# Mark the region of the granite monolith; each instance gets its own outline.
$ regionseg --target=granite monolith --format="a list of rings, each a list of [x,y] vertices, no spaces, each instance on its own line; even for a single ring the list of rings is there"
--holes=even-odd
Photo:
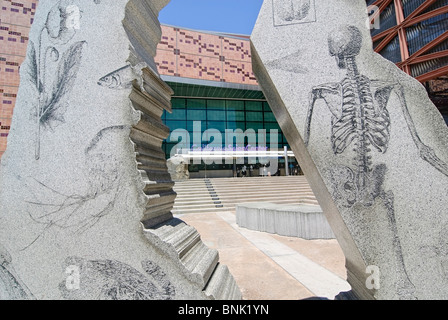
[[[199,299],[240,299],[241,294],[227,267],[220,264],[218,252],[205,246],[196,230],[170,214],[176,197],[161,146],[170,133],[160,118],[164,111],[171,112],[171,88],[160,79],[154,60],[157,45],[162,35],[157,14],[170,0],[41,0],[30,33],[26,60],[21,66],[21,81],[6,152],[1,161],[0,186],[0,299],[95,299],[118,300]]]

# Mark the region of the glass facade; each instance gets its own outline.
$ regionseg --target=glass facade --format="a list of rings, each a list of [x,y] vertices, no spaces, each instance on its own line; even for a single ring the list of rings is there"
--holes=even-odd
[[[387,59],[396,63],[400,63],[400,68],[421,82],[436,79],[441,75],[437,72],[431,73],[448,65],[448,57],[443,52],[448,49],[448,42],[444,34],[448,28],[448,13],[446,9],[448,5],[448,0],[431,1],[415,0],[402,0],[388,1],[366,0],[367,5],[376,4],[378,9],[382,8],[377,19],[377,26],[371,29],[375,50]],[[429,60],[428,54],[443,53]],[[377,13],[375,9],[371,8],[370,14]],[[444,71],[440,70],[442,76],[447,75]],[[402,30],[403,34],[399,34],[398,30]],[[419,57],[427,58],[420,61]]]
[[[190,148],[198,147],[193,145],[193,134],[201,135],[202,139],[201,143],[203,147],[211,142],[207,133],[210,129],[214,129],[220,132],[222,136],[222,148],[229,147],[226,144],[226,130],[230,130],[233,132],[238,129],[246,132],[251,129],[258,134],[259,130],[266,129],[266,142],[268,146],[271,141],[277,141],[279,149],[283,149],[284,146],[289,146],[269,106],[266,101],[229,100],[221,99],[179,98],[172,98],[172,113],[165,112],[162,117],[165,124],[169,127],[171,132],[177,129],[182,129],[187,130],[191,138]],[[169,137],[164,143],[163,147],[167,158],[169,158],[173,147],[180,142],[172,142]],[[247,136],[244,145],[238,145],[236,140],[233,140],[233,147],[246,147],[249,143]],[[228,136],[227,142],[231,141],[229,136]],[[197,125],[200,121],[200,127]],[[196,128],[194,125],[196,121]]]
[[[170,137],[164,141],[163,146],[167,159],[171,157],[172,149],[177,146],[181,140],[173,131],[180,129],[187,130],[189,137],[189,148],[196,151],[198,147],[203,149],[213,141],[215,147],[219,144],[223,149],[231,147],[236,149],[256,147],[263,144],[263,140],[259,141],[259,130],[266,130],[265,145],[269,148],[272,143],[277,143],[277,148],[282,151],[285,145],[290,149],[289,145],[278,124],[269,106],[266,101],[195,98],[184,98],[174,97],[172,101],[172,113],[165,112],[161,118],[170,129]],[[232,169],[232,165],[226,164],[224,160],[221,164],[214,164],[206,167],[211,170]],[[246,133],[243,144],[233,136],[235,132],[242,132]],[[190,171],[204,170],[204,162],[200,165],[190,165]],[[201,147],[195,144],[194,136],[201,137]],[[218,131],[222,141],[215,141]],[[256,136],[248,134],[253,132]]]

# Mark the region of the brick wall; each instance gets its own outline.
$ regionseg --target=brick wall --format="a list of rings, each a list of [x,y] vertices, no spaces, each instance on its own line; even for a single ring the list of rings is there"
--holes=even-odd
[[[162,26],[162,38],[157,50],[156,62],[160,74],[186,78],[257,85],[257,82],[252,70],[250,46],[248,37],[228,36],[182,29],[168,26]]]
[[[19,67],[25,57],[28,40],[29,29],[33,21],[34,14],[39,0],[0,0],[0,158],[6,149],[7,138],[11,124],[12,116],[19,84]]]

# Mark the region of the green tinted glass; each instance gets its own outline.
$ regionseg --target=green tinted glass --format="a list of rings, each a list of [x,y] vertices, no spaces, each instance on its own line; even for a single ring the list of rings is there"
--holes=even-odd
[[[187,129],[186,122],[187,121],[166,120],[166,124],[170,129],[171,132],[177,129]]]
[[[226,101],[224,100],[207,100],[207,109],[225,110],[226,106]]]
[[[227,113],[227,121],[244,121],[245,119],[245,113],[244,111],[240,111],[228,110]]]
[[[208,109],[207,112],[207,120],[212,121],[222,121],[224,124],[225,122],[226,117],[226,113],[225,111],[217,110],[212,110]]]
[[[272,112],[272,111],[268,103],[267,102],[263,102],[263,110],[266,111]]]
[[[229,121],[228,123],[227,121],[226,129],[234,130],[239,129],[243,130],[244,131],[246,130],[246,126],[245,122],[235,121]]]
[[[201,110],[188,109],[187,112],[187,120],[190,121],[195,121],[206,120],[207,118],[206,110],[205,109]]]
[[[270,130],[276,129],[280,131],[280,129],[279,125],[275,122],[270,122],[272,123],[265,123],[264,128],[269,131]]]
[[[172,108],[175,109],[184,109],[185,107],[186,102],[185,99],[181,98],[174,98],[171,100]]]
[[[236,101],[228,100],[226,103],[227,110],[239,110],[244,111],[244,101]]]
[[[263,111],[263,103],[258,101],[246,101],[246,111]]]
[[[246,128],[248,129],[252,129],[256,131],[260,130],[258,129],[263,129],[263,123],[261,122],[246,122]]]
[[[206,100],[200,99],[186,99],[187,104],[187,108],[190,109],[205,109],[206,107]]]
[[[186,118],[186,114],[185,109],[174,109],[173,108],[172,113],[167,113],[166,116],[166,120],[185,120]]]
[[[207,129],[216,129],[222,132],[224,132],[226,128],[226,122],[224,121],[208,121],[207,124]]]
[[[263,113],[261,112],[246,112],[246,119],[247,121],[251,121],[255,122],[256,121],[262,122],[263,120]]]
[[[276,120],[274,115],[270,110],[269,112],[265,112],[264,115],[264,120],[267,122],[276,122]]]

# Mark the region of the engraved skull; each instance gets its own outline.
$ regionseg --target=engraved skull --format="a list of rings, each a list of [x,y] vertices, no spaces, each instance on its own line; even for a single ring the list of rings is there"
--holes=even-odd
[[[342,28],[331,34],[328,40],[329,48],[330,55],[335,57],[337,61],[339,68],[346,69],[346,64],[345,62],[346,58],[353,57],[357,56],[360,53],[362,41],[362,37],[361,33],[357,28],[352,26],[348,26],[347,28]]]

